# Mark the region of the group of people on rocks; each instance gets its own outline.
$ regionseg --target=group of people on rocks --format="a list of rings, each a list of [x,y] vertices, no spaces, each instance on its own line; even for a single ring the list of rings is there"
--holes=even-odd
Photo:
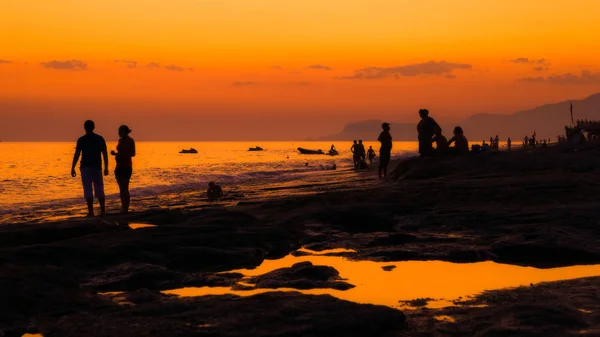
[[[85,134],[77,140],[75,152],[72,163],[71,172],[72,177],[77,177],[76,166],[80,161],[80,174],[88,210],[88,217],[94,216],[93,199],[97,198],[100,205],[100,213],[101,217],[106,213],[104,185],[103,176],[109,176],[109,164],[107,147],[105,139],[100,135],[94,133],[95,123],[91,120],[86,120],[84,124]],[[133,171],[132,159],[136,154],[135,141],[128,135],[133,131],[126,125],[121,125],[118,130],[119,140],[115,151],[113,150],[109,153],[115,157],[116,164],[114,174],[119,188],[122,213],[128,213],[130,205],[130,197],[129,186]],[[208,188],[207,195],[209,199],[217,199],[223,196],[222,188],[211,181]]]
[[[456,126],[453,131],[453,137],[448,141],[442,133],[442,129],[439,125],[433,118],[429,116],[429,111],[426,109],[420,109],[419,112],[421,119],[417,126],[420,158],[450,155],[461,155],[469,153],[469,146],[468,141],[461,126]],[[436,149],[432,148],[435,143]]]
[[[536,133],[534,132],[531,137],[525,136],[523,140],[523,148],[535,148],[536,146],[547,147],[548,143],[549,145],[551,141],[549,138],[548,140],[544,139],[542,141],[538,141],[536,138]]]

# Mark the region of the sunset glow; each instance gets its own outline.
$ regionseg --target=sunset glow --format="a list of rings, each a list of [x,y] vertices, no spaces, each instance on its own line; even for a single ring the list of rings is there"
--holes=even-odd
[[[281,2],[272,0],[75,1],[69,0],[9,1],[0,12],[0,116],[16,122],[47,115],[51,111],[61,111],[55,118],[77,118],[77,125],[88,116],[102,122],[116,116],[138,125],[145,123],[142,117],[167,115],[195,119],[223,127],[222,115],[244,123],[249,118],[271,118],[269,124],[305,136],[309,127],[314,134],[336,131],[345,123],[362,118],[414,120],[414,112],[425,105],[439,116],[465,116],[479,112],[508,113],[559,100],[583,98],[600,90],[600,41],[597,37],[600,2],[592,0],[518,1],[487,2],[466,0],[391,1],[387,0]],[[24,140],[3,127],[1,131],[13,138]],[[302,132],[289,127],[289,122],[299,126]]]

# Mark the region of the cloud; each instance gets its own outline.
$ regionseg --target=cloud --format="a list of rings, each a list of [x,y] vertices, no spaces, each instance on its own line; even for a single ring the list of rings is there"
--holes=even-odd
[[[13,62],[8,60],[4,60],[0,59],[0,64],[12,64]]]
[[[115,62],[120,63],[126,64],[127,68],[133,69],[137,68],[137,63],[136,61],[120,60],[115,60]]]
[[[77,60],[70,60],[62,61],[52,60],[54,61],[44,62],[40,64],[45,68],[59,70],[86,70],[88,66],[85,62]]]
[[[595,73],[588,70],[584,70],[578,75],[572,73],[558,74],[545,77],[532,77],[522,78],[517,80],[518,82],[529,83],[545,83],[565,85],[568,84],[600,84],[600,72]]]
[[[458,69],[461,70],[468,70],[472,69],[472,65],[468,64],[454,63],[443,61],[427,61],[429,62],[419,63],[393,67],[367,67],[353,71],[355,75],[338,77],[341,79],[355,80],[366,79],[374,79],[395,78],[397,79],[401,76],[409,77],[430,75],[431,76],[452,75],[451,72]]]
[[[232,85],[235,86],[241,87],[242,86],[249,86],[258,84],[256,82],[246,81],[235,81],[237,82],[233,82]]]
[[[284,68],[280,66],[272,66],[269,68],[273,69],[278,70],[283,70]]]
[[[318,64],[314,64],[307,67],[307,69],[318,70],[332,70],[332,68],[328,66]]]
[[[164,67],[164,69],[171,71],[177,71],[182,72],[186,70],[182,67],[174,65],[169,65]]]
[[[445,76],[446,78],[450,79],[454,79],[457,77],[455,76],[457,75],[449,74]]]
[[[161,65],[158,63],[153,62],[146,65],[146,68],[153,69],[157,68],[161,68]]]
[[[517,58],[509,61],[516,64],[517,64],[538,65],[532,69],[538,72],[549,70],[550,63],[545,59],[544,58],[538,59],[532,59],[526,58],[520,57],[522,58]]]

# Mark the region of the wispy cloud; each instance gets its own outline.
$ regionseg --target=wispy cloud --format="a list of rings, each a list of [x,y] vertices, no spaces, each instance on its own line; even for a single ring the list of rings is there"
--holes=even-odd
[[[175,71],[182,72],[187,70],[187,69],[180,66],[174,65],[168,65],[163,68],[170,71]]]
[[[246,81],[235,81],[237,82],[233,82],[232,85],[235,86],[241,87],[242,86],[247,86],[256,85],[257,83],[258,82]]]
[[[137,61],[121,60],[115,60],[115,62],[120,63],[121,63],[127,66],[127,68],[133,69],[137,68]]]
[[[278,70],[282,70],[285,69],[281,66],[272,66],[269,68],[273,69]]]
[[[43,67],[48,69],[63,70],[85,70],[89,67],[85,62],[78,60],[72,60],[60,61],[55,60],[41,63]]]
[[[393,67],[366,67],[361,69],[355,70],[353,75],[339,77],[339,79],[355,80],[370,79],[398,78],[401,76],[407,77],[422,76],[431,76],[452,75],[451,73],[455,70],[468,70],[472,69],[472,64],[452,63],[444,61],[429,61],[422,63],[410,64]]]
[[[510,60],[510,62],[517,64],[532,65],[537,65],[532,69],[535,71],[542,72],[540,71],[545,71],[549,69],[550,64],[547,59],[543,58],[539,59],[531,59],[522,57]]]
[[[518,82],[527,83],[545,83],[566,85],[569,84],[600,84],[600,72],[593,72],[588,70],[584,70],[578,75],[571,73],[557,74],[545,77],[530,77],[522,78],[517,80]]]
[[[328,66],[318,64],[314,64],[307,67],[307,69],[318,70],[332,70],[332,68]]]
[[[445,76],[446,78],[451,79],[455,79],[457,76],[453,74],[449,74]]]
[[[13,62],[8,60],[4,60],[0,59],[0,64],[12,64]]]
[[[161,65],[160,64],[155,62],[152,62],[147,65],[146,64],[146,68],[152,69],[161,68]]]

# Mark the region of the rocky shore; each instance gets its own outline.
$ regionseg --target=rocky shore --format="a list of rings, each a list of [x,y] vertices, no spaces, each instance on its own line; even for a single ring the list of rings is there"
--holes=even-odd
[[[378,261],[439,260],[459,263],[489,261],[541,268],[600,263],[600,154],[594,150],[575,153],[552,148],[463,158],[412,160],[401,161],[387,181],[368,180],[337,192],[333,189],[309,195],[275,199],[264,202],[202,210],[156,210],[120,216],[44,223],[10,224],[0,227],[0,331],[0,336],[20,336],[27,332],[53,336],[449,336],[539,336],[600,335],[599,277],[536,285],[524,288],[489,292],[447,308],[407,310],[344,301],[329,295],[308,295],[297,292],[268,292],[252,296],[216,295],[187,298],[164,294],[163,290],[187,287],[239,287],[243,275],[232,270],[257,268],[263,261],[300,253],[302,247],[316,251],[338,248],[353,250],[342,253],[349,259]],[[328,288],[342,291],[355,287],[332,267],[302,264],[254,277],[252,287],[268,289],[285,288],[299,289]],[[133,230],[127,225],[143,222],[157,226]],[[371,177],[372,171],[359,174]]]

